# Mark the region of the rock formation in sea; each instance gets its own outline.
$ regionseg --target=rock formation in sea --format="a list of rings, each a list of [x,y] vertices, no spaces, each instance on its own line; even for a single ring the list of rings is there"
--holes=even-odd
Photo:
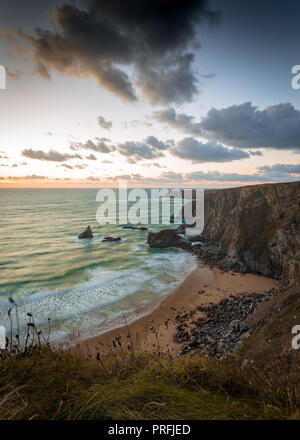
[[[187,243],[190,242],[190,249],[202,261],[215,264],[224,269],[235,269],[242,272],[252,272],[284,280],[288,284],[300,279],[300,182],[291,182],[289,183],[266,184],[216,190],[205,191],[205,226],[202,235],[198,237],[181,237],[177,230],[171,229],[148,234],[148,242],[151,247],[163,247],[176,246],[188,249]]]
[[[121,237],[116,237],[116,238],[109,236],[105,237],[104,238],[102,241],[103,242],[111,242],[120,241],[121,239]]]
[[[156,233],[150,232],[148,233],[147,242],[151,248],[160,248],[173,247],[178,245],[178,234],[177,229],[166,229],[160,231]]]
[[[146,227],[141,227],[127,226],[123,226],[122,229],[135,230],[146,231],[149,229]]]
[[[78,238],[81,239],[89,239],[93,238],[93,234],[89,224],[89,226],[80,234],[79,234]]]

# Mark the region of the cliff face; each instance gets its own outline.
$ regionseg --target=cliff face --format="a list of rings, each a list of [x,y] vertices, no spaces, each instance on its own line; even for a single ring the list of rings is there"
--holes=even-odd
[[[264,275],[282,279],[288,282],[293,282],[300,278],[300,181],[291,183],[267,184],[211,191],[205,192],[205,227],[202,235],[211,241],[216,242],[221,254],[231,261],[232,265],[246,271],[260,273]],[[201,259],[201,247],[197,247],[197,253]]]

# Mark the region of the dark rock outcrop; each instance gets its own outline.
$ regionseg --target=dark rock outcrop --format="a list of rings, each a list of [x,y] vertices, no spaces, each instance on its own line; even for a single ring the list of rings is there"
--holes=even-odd
[[[129,226],[125,226],[121,228],[123,229],[134,230],[146,231],[149,229],[146,227],[139,227]]]
[[[196,236],[184,236],[186,226],[184,224],[175,229],[166,229],[155,233],[149,231],[147,241],[150,247],[155,248],[179,247],[186,250],[191,250],[193,241],[199,238],[199,236],[195,237]]]
[[[129,229],[133,231],[149,231],[147,230],[149,229],[144,226],[139,226],[141,227],[135,226],[123,226],[122,229]]]
[[[86,229],[86,230],[81,233],[78,237],[80,239],[89,239],[93,238],[93,234],[89,224],[89,226]]]
[[[105,237],[104,238],[102,241],[103,242],[111,242],[120,241],[121,239],[121,237],[116,237],[116,238],[109,236]]]
[[[150,232],[148,233],[147,242],[151,248],[162,248],[173,247],[178,245],[178,234],[177,229],[166,229],[160,231],[156,233]]]
[[[192,236],[171,241],[170,246],[178,246],[188,250],[187,241],[200,242],[196,245],[191,244],[191,248],[201,261],[218,265],[223,269],[233,269],[243,272],[251,272],[281,279],[286,283],[292,283],[300,279],[300,182],[292,182],[288,183],[265,184],[226,189],[205,191],[205,226],[202,236],[197,238]],[[158,247],[162,247],[160,237],[151,236],[152,248],[158,243]],[[181,231],[185,229],[181,225]]]
[[[212,191],[208,191],[205,195],[205,224],[203,236],[211,242],[216,242],[219,253],[223,255],[240,271],[257,273],[276,278],[281,278],[287,282],[295,282],[300,276],[300,181],[290,183],[267,184]],[[200,246],[196,251],[201,259],[202,250]]]

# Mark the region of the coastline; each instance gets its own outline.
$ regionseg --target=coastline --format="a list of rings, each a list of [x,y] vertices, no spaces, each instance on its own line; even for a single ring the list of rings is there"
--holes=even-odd
[[[119,326],[100,334],[76,343],[71,349],[83,356],[95,358],[99,352],[102,355],[121,350],[128,351],[131,344],[135,351],[165,352],[175,357],[179,356],[181,345],[173,341],[177,326],[176,315],[188,313],[200,306],[219,303],[222,299],[247,293],[262,293],[277,286],[276,280],[258,275],[237,273],[230,271],[226,272],[200,264],[198,264],[197,268],[168,296],[143,315],[135,319],[125,316]],[[115,343],[118,338],[120,345]]]

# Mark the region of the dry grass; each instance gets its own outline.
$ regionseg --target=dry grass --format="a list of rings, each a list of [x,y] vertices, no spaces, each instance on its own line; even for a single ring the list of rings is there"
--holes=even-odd
[[[199,357],[173,358],[160,352],[152,353],[140,352],[133,345],[128,327],[129,344],[123,345],[119,338],[113,341],[114,352],[104,356],[99,352],[96,359],[84,358],[75,353],[65,352],[51,348],[49,343],[50,325],[49,321],[49,334],[45,336],[36,329],[33,318],[30,314],[24,346],[10,329],[6,349],[0,352],[0,419],[99,419],[268,419],[300,419],[300,388],[299,353],[281,350],[286,345],[277,340],[279,332],[271,331],[272,325],[283,330],[290,325],[291,316],[296,316],[299,307],[298,290],[293,289],[272,301],[257,316],[257,331],[245,345],[238,356],[219,361]],[[262,335],[275,339],[276,350],[272,356],[259,341]]]
[[[14,356],[0,361],[0,419],[7,419],[267,419],[276,419],[299,418],[299,384],[291,383],[289,378],[279,380],[278,376],[257,371],[253,367],[241,366],[232,360],[222,361],[215,361],[193,357],[173,360],[168,357],[145,353],[119,352],[98,360],[84,359],[73,354],[43,348],[39,351],[33,351],[22,357]]]

